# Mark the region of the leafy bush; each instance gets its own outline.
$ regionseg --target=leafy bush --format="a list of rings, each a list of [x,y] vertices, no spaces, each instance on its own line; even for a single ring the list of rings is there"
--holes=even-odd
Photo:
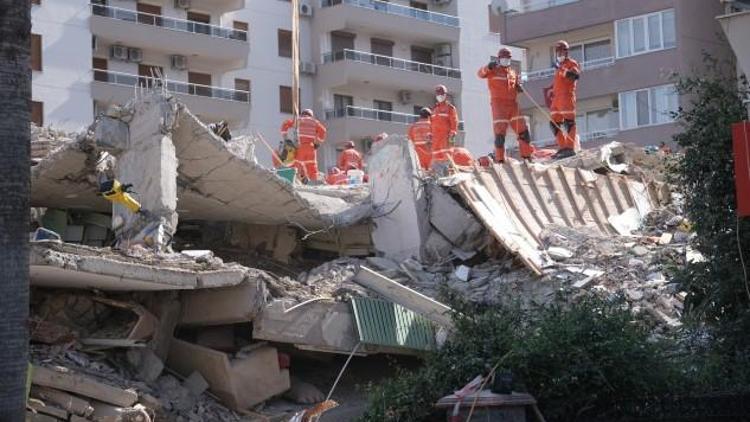
[[[579,412],[593,406],[602,406],[610,401],[666,392],[676,375],[665,356],[665,349],[658,343],[649,340],[647,331],[619,304],[590,299],[568,307],[552,306],[526,311],[516,307],[482,307],[459,304],[460,315],[455,315],[456,329],[454,336],[438,351],[426,358],[424,366],[419,370],[401,373],[398,377],[373,389],[369,408],[362,421],[409,421],[436,420],[433,405],[439,398],[460,388],[477,375],[487,373],[503,356],[507,356],[499,370],[512,372],[516,381],[515,390],[528,392],[535,396],[548,420],[573,420]]]

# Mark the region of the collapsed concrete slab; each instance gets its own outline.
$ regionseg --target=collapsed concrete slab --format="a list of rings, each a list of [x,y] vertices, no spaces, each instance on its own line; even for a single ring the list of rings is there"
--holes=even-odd
[[[188,376],[194,372],[199,372],[209,385],[209,390],[231,408],[237,410],[246,410],[274,396],[282,393],[290,388],[289,369],[280,369],[278,355],[275,348],[261,345],[234,358],[225,353],[177,339],[173,339],[169,352],[168,365],[183,376]]]
[[[116,291],[153,291],[209,288],[238,285],[247,277],[245,268],[238,265],[228,265],[208,266],[177,254],[159,257],[152,255],[129,257],[115,252],[109,249],[96,248],[50,241],[32,243],[30,251],[30,276],[32,285],[46,287],[92,289]]]
[[[610,174],[601,175],[590,171],[556,165],[534,165],[513,161],[486,169],[477,169],[472,173],[464,173],[444,182],[456,185],[457,190],[467,204],[501,245],[518,256],[534,273],[541,274],[542,268],[552,262],[543,249],[540,235],[545,226],[590,227],[601,234],[616,234],[617,230],[610,224],[609,219],[624,213],[636,215],[641,218],[653,209],[659,202],[655,189],[648,184],[625,176]]]
[[[411,258],[422,259],[422,246],[429,233],[429,224],[427,198],[423,182],[419,176],[419,168],[416,153],[411,142],[400,136],[391,136],[375,145],[368,159],[368,168],[372,192],[373,222],[372,240],[377,251],[386,257],[397,260]]]
[[[252,321],[265,305],[266,290],[259,271],[248,269],[248,279],[239,285],[231,287],[206,290],[184,292],[181,297],[182,307],[182,316],[179,324],[188,325],[214,325],[231,324]]]

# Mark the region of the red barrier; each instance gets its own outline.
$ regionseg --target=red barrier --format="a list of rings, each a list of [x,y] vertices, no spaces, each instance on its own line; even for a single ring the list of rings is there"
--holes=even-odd
[[[746,217],[750,216],[750,121],[745,121],[732,124],[733,143],[735,170],[735,177],[737,204],[737,212],[740,217]]]

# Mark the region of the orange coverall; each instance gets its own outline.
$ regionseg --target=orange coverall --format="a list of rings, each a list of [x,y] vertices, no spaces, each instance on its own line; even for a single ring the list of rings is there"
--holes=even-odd
[[[455,164],[459,166],[466,167],[470,167],[474,165],[474,160],[470,152],[466,148],[460,147],[454,147],[452,150],[452,157]]]
[[[362,156],[355,148],[349,148],[342,151],[339,156],[338,163],[338,167],[342,172],[347,173],[345,172],[351,169],[363,170],[363,160]]]
[[[296,153],[293,167],[297,168],[303,176],[310,180],[318,181],[317,152],[315,146],[324,142],[326,135],[326,128],[316,118],[305,116],[299,117],[298,130],[298,140],[299,146]],[[288,130],[294,127],[294,119],[288,119],[282,125],[281,130],[282,136],[286,137]]]
[[[575,146],[576,128],[575,122],[576,112],[576,93],[577,79],[581,72],[580,68],[577,62],[570,58],[566,58],[559,66],[554,76],[552,88],[551,115],[553,121],[550,125],[555,136],[560,149],[573,149]],[[567,130],[567,135],[561,129]]]
[[[519,91],[520,81],[515,71],[509,67],[498,66],[492,69],[485,65],[478,72],[478,78],[486,79],[490,93],[493,119],[493,128],[495,136],[495,153],[496,161],[505,161],[505,136],[509,125],[515,133],[518,139],[521,158],[527,158],[531,157],[533,150],[530,144],[531,140],[527,125],[524,117],[520,112],[517,100],[517,96]]]
[[[432,109],[431,127],[432,129],[432,162],[445,161],[450,154],[451,150],[449,143],[450,137],[457,135],[458,125],[458,114],[455,106],[446,101],[435,104]]]
[[[432,138],[432,124],[430,118],[421,118],[410,126],[408,132],[408,137],[413,143],[422,169],[428,170],[430,166],[432,152],[429,144]]]

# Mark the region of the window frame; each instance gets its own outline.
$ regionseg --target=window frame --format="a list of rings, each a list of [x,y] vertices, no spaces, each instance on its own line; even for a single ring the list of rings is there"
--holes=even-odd
[[[620,131],[631,130],[675,123],[675,120],[669,115],[665,121],[660,121],[657,114],[656,119],[652,119],[652,113],[655,109],[655,100],[658,90],[666,88],[671,88],[676,98],[675,106],[679,109],[679,95],[676,90],[675,84],[662,84],[618,93],[619,115],[619,127]],[[638,125],[638,108],[637,93],[645,91],[647,96],[647,108],[649,123],[644,125]],[[631,127],[624,127],[624,115],[627,111],[627,101],[623,98],[629,94],[635,95],[636,100],[634,104],[636,108],[632,114],[635,125]],[[672,110],[668,110],[663,112],[668,114]]]
[[[677,47],[677,38],[674,8],[669,8],[663,10],[616,20],[614,23],[614,38],[615,40],[614,51],[616,59],[622,59],[670,49]],[[675,37],[674,46],[666,46],[664,32],[664,15],[668,12],[672,12],[673,20],[673,25],[675,29],[674,39]],[[634,52],[635,38],[634,26],[633,22],[637,19],[643,19],[643,29],[645,51]],[[650,42],[649,19],[654,16],[658,17],[660,48],[650,49]],[[629,46],[627,55],[620,55],[620,33],[619,24],[622,22],[627,22],[629,36],[628,38]]]

